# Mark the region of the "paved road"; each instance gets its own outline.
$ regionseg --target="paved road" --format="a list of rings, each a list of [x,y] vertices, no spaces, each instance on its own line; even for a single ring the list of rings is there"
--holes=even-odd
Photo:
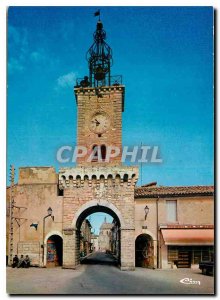
[[[117,260],[112,255],[104,253],[105,252],[95,252],[97,253],[93,253],[85,258],[81,261],[81,264],[91,264],[108,265],[113,265],[117,266],[118,264]]]
[[[214,286],[214,278],[211,276],[206,276],[201,274],[200,270],[183,269],[171,270],[153,270],[140,268],[136,268],[136,271],[121,271],[117,267],[110,265],[105,265],[101,264],[90,265],[82,265],[76,270],[70,270],[58,268],[40,268],[18,269],[7,268],[7,292],[11,294],[91,294],[89,295],[100,294],[110,295],[115,294],[126,294],[128,295],[135,294],[212,294]],[[194,284],[187,285],[179,282],[184,278],[192,278],[193,281],[200,281],[200,284]]]

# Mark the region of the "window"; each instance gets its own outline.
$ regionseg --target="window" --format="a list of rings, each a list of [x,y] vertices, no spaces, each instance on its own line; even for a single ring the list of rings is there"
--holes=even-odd
[[[192,264],[199,264],[202,260],[204,261],[208,261],[213,260],[213,255],[214,247],[212,246],[193,246],[192,249]]]
[[[176,222],[177,220],[177,201],[175,200],[167,200],[166,203],[167,217],[167,221],[170,222]]]
[[[168,262],[171,263],[179,260],[179,252],[184,251],[188,252],[189,257],[192,264],[198,264],[203,260],[204,260],[208,261],[213,260],[214,252],[214,247],[212,246],[189,246],[185,247],[177,246],[172,246],[168,245],[168,253],[167,251],[168,257]]]
[[[105,145],[101,145],[101,147],[97,145],[94,145],[92,148],[92,153],[93,157],[92,158],[92,162],[98,162],[98,159],[102,159],[100,160],[105,161],[106,157],[106,147]],[[99,157],[100,156],[102,157]]]
[[[105,145],[101,145],[101,156],[102,160],[105,160],[106,158],[106,146]]]
[[[197,264],[199,264],[201,261],[201,253],[202,255],[200,247],[197,247],[197,249],[194,249],[193,252],[193,259],[192,263]]]
[[[92,158],[92,162],[97,162],[98,160],[98,146],[96,145],[95,144],[92,148],[92,153],[93,157]]]

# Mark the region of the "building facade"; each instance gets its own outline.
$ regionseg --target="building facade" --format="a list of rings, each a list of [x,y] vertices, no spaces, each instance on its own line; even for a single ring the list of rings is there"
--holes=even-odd
[[[117,223],[113,219],[112,225],[113,225],[111,229],[110,243],[111,247],[111,253],[117,258],[121,257],[120,256],[120,228],[119,228]]]
[[[113,225],[112,223],[103,222],[103,223],[100,228],[99,236],[98,241],[99,247],[99,251],[111,251],[111,232]]]
[[[214,190],[213,186],[198,186],[176,187],[158,187],[154,185],[138,187],[135,190],[135,225],[136,247],[136,266],[140,266],[154,268],[165,268],[198,267],[200,260],[210,260],[213,258],[214,244]]]
[[[80,257],[83,257],[87,255],[92,252],[92,236],[91,229],[92,227],[89,220],[87,219],[85,219],[82,224],[80,230]]]
[[[97,252],[99,250],[99,246],[98,242],[99,236],[95,234],[92,234],[91,238],[92,248],[92,252]]]

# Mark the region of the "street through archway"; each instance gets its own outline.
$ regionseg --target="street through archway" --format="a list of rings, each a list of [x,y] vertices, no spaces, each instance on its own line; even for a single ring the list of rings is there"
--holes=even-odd
[[[116,266],[118,265],[118,261],[116,257],[112,254],[111,253],[99,252],[98,251],[93,253],[92,253],[88,256],[87,257],[82,259],[81,262],[81,264],[85,264],[90,265],[94,264],[103,265],[109,265]]]

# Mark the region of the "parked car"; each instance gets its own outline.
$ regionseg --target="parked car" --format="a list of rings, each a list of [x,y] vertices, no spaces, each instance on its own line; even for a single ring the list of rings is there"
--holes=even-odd
[[[212,261],[201,261],[199,264],[199,269],[203,270],[202,271],[202,274],[207,275],[213,275],[214,273],[214,262]]]

